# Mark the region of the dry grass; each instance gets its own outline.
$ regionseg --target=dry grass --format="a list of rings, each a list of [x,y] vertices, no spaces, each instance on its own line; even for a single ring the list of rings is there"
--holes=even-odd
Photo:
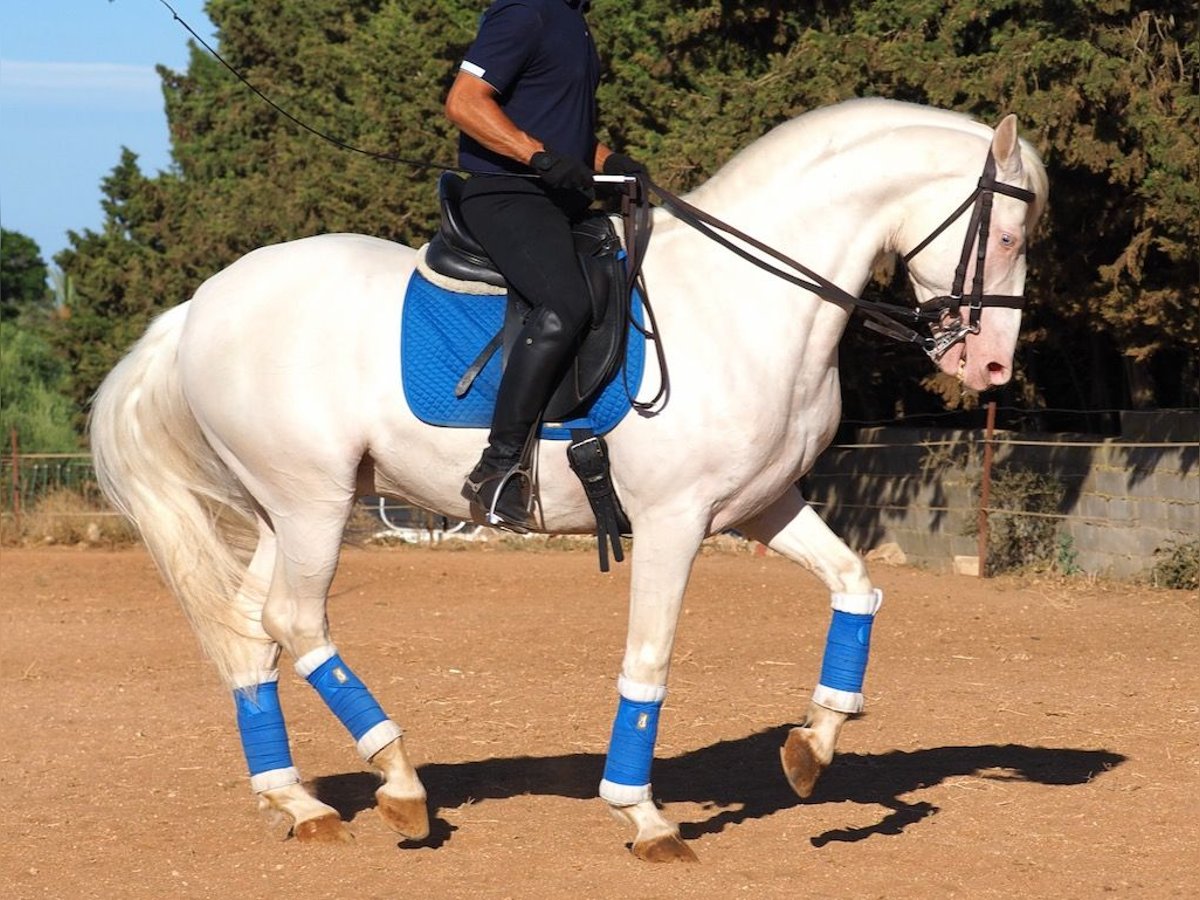
[[[138,542],[137,532],[130,523],[104,503],[88,499],[77,491],[61,489],[43,496],[33,508],[22,512],[20,517],[8,512],[0,520],[0,544],[8,546],[61,545],[79,545],[99,547],[127,546]]]

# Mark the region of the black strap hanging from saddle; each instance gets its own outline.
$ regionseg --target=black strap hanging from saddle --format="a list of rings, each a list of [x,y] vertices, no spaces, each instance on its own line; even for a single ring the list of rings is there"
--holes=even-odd
[[[608,548],[611,543],[613,557],[616,562],[622,562],[624,558],[621,536],[631,534],[631,528],[617,497],[611,478],[606,442],[589,429],[571,429],[572,441],[567,450],[569,464],[582,483],[597,523],[599,562],[601,572],[609,571]]]

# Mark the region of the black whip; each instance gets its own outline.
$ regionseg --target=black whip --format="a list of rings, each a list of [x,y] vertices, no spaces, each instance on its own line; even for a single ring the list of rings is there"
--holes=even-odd
[[[237,69],[227,61],[183,19],[167,0],[159,0],[172,14],[175,20],[209,53],[227,69],[244,85],[279,114],[305,131],[342,149],[381,161],[403,164],[424,169],[448,170],[467,173],[467,170],[454,166],[402,157],[363,149],[313,127],[296,117],[275,102],[252,83]]]

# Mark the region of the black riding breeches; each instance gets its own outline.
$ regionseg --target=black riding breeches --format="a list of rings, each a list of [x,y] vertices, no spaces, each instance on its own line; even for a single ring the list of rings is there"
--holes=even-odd
[[[587,210],[586,198],[578,194],[547,191],[538,181],[502,176],[475,176],[465,184],[460,208],[467,227],[505,277],[513,293],[531,307],[530,315],[511,350],[501,379],[489,442],[489,451],[498,457],[510,458],[517,455],[574,355],[580,335],[592,315],[588,287],[575,252],[571,227]]]

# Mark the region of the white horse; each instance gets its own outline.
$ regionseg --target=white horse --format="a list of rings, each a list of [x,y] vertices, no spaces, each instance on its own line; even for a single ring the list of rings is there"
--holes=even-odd
[[[429,427],[412,415],[402,392],[398,352],[402,302],[417,251],[372,237],[338,233],[257,249],[204,283],[192,299],[160,316],[99,388],[92,413],[91,440],[99,480],[116,505],[134,521],[224,681],[234,692],[244,748],[260,804],[290,816],[297,839],[335,841],[351,836],[338,814],[306,791],[292,762],[274,688],[281,648],[345,723],[363,756],[383,773],[377,809],[390,827],[414,839],[428,834],[427,797],[396,726],[333,647],[325,607],[347,519],[359,495],[386,495],[460,520],[470,517],[459,488],[486,441],[484,430]],[[733,527],[813,571],[832,591],[834,609],[825,667],[803,726],[793,729],[781,751],[786,777],[803,797],[832,758],[841,727],[860,707],[869,623],[881,600],[860,557],[829,530],[795,487],[833,437],[840,415],[838,344],[852,312],[846,303],[824,300],[729,253],[659,209],[644,269],[671,377],[669,399],[651,412],[630,413],[607,437],[616,489],[633,528],[630,610],[616,715],[601,795],[636,831],[633,852],[650,861],[696,858],[652,800],[649,771],[680,607],[694,558],[705,537]],[[882,100],[857,100],[807,114],[776,128],[734,158],[687,200],[799,260],[851,294],[860,292],[881,255],[904,255],[918,304],[949,295],[956,266],[970,279],[982,248],[987,252],[978,281],[986,295],[1023,295],[1026,237],[1046,202],[1046,172],[1009,115],[994,130],[954,113]],[[973,390],[1007,382],[1021,317],[1019,305],[982,302],[938,363]],[[542,443],[537,488],[546,533],[585,533],[595,528],[591,510],[559,444]],[[996,173],[981,193],[980,173],[990,156]],[[653,388],[661,374],[650,357],[644,383]],[[984,198],[991,219],[966,221]],[[955,325],[949,308],[935,333]]]

